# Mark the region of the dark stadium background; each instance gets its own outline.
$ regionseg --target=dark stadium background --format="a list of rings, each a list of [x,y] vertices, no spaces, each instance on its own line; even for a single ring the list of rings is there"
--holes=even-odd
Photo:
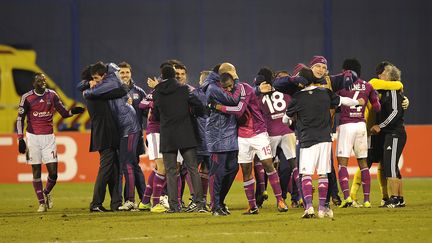
[[[275,70],[286,69],[290,71],[297,62],[308,62],[313,55],[324,55],[328,59],[331,73],[338,72],[344,58],[357,57],[363,65],[363,78],[367,80],[373,77],[375,64],[383,60],[389,60],[401,68],[406,94],[412,103],[405,119],[410,124],[423,124],[432,123],[431,101],[432,35],[432,2],[427,0],[410,1],[402,0],[365,1],[351,0],[340,1],[326,0],[304,0],[300,1],[284,0],[269,1],[257,0],[226,0],[210,1],[188,0],[182,1],[168,0],[21,0],[0,0],[0,43],[26,46],[37,50],[37,63],[70,97],[80,100],[80,94],[75,89],[82,66],[99,60],[117,62],[125,60],[132,64],[135,81],[142,87],[147,77],[157,75],[159,64],[166,59],[175,58],[184,62],[188,68],[190,82],[196,85],[199,72],[223,61],[228,61],[236,65],[241,81],[251,81],[262,64]]]

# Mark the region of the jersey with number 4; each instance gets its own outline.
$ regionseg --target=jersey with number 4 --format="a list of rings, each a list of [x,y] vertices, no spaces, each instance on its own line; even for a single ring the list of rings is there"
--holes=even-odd
[[[259,97],[260,101],[260,107],[264,117],[266,123],[267,129],[269,136],[279,136],[294,132],[286,125],[282,123],[282,118],[286,112],[287,106],[291,100],[290,96],[277,91],[268,94],[264,94]]]
[[[354,86],[351,90],[347,90],[343,89],[338,91],[337,94],[344,97],[348,97],[356,100],[361,98],[365,100],[365,105],[361,106],[341,106],[340,120],[340,124],[363,122],[365,122],[364,115],[366,105],[369,100],[376,111],[376,107],[380,107],[378,96],[376,92],[370,84],[363,80],[359,79],[354,82]]]

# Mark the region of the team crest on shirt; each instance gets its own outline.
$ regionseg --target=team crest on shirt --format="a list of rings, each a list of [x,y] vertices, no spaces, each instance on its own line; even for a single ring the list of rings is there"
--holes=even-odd
[[[19,107],[18,109],[18,113],[21,114],[25,113],[24,112],[24,108],[23,107]]]
[[[312,93],[313,95],[313,91],[311,90],[307,92],[311,95]]]
[[[139,99],[139,94],[137,93],[133,93],[133,98],[134,100]]]

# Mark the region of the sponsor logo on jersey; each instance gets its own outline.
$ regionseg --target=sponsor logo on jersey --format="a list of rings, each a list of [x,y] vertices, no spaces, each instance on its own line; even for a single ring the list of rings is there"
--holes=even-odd
[[[41,118],[43,117],[47,117],[52,116],[52,113],[48,111],[46,112],[47,111],[42,112],[34,111],[33,114],[33,116]]]

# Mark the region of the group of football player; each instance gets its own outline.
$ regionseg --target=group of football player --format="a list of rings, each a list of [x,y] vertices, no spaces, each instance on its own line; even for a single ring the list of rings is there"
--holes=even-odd
[[[291,194],[291,207],[304,207],[303,218],[315,218],[312,175],[318,174],[318,218],[333,217],[329,201],[340,207],[372,207],[369,195],[371,178],[369,170],[373,162],[379,162],[378,175],[382,196],[381,207],[405,207],[402,189],[402,182],[398,164],[406,139],[403,118],[409,103],[403,92],[399,68],[388,62],[380,62],[375,69],[377,77],[367,82],[361,79],[361,65],[357,59],[345,59],[340,73],[329,76],[326,59],[322,56],[314,56],[307,65],[300,63],[290,72],[283,70],[275,72],[267,67],[261,68],[252,82],[241,82],[234,65],[227,62],[215,65],[212,70],[201,71],[198,88],[188,84],[188,72],[186,66],[178,60],[169,60],[160,65],[160,77],[148,78],[147,83],[151,91],[147,94],[132,80],[132,67],[126,62],[116,64],[99,62],[85,68],[79,88],[85,97],[92,122],[91,151],[99,151],[101,162],[90,208],[91,212],[108,212],[102,205],[107,184],[111,195],[111,210],[148,210],[153,213],[210,212],[215,216],[228,216],[231,212],[224,202],[240,167],[248,206],[244,214],[257,214],[268,196],[266,188],[268,181],[276,198],[276,207],[279,212],[288,212],[287,193]],[[35,190],[41,205],[53,204],[50,195],[52,183],[41,193],[40,176],[34,174]],[[145,151],[155,166],[146,183],[139,162],[139,157]],[[357,159],[359,168],[349,191],[348,160],[353,154]],[[25,106],[27,97],[23,97],[23,109],[19,117],[18,136],[22,138],[22,117],[32,115]],[[339,199],[332,144],[336,140],[336,154],[338,165],[338,177],[343,199]],[[187,183],[191,195],[189,204],[185,206],[183,192]],[[36,164],[57,162],[56,158],[46,161],[33,155],[31,159]],[[29,147],[26,151],[24,139],[20,139],[20,152],[31,152],[37,148]],[[363,188],[364,200],[361,204],[357,199],[357,192],[361,184]],[[103,123],[100,116],[102,105],[107,106]],[[27,129],[27,141],[31,131],[35,136],[46,134],[31,130]],[[135,202],[135,188],[141,201]],[[83,111],[79,108],[68,115]],[[48,182],[53,181],[54,176],[50,174]],[[37,103],[29,100],[28,107]],[[122,176],[125,182],[122,194]],[[145,130],[146,144],[142,138]],[[109,126],[107,119],[113,122]]]

